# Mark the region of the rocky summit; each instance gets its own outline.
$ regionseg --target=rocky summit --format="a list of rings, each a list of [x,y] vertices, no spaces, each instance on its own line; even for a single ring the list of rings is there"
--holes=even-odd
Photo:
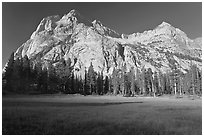
[[[202,66],[202,39],[198,38],[194,40],[190,39],[183,31],[170,25],[169,23],[163,22],[152,30],[145,31],[142,33],[134,33],[129,35],[125,34],[120,34],[105,26],[98,20],[90,21],[84,17],[76,10],[71,10],[69,13],[61,17],[59,15],[51,16],[42,19],[36,30],[32,34],[29,40],[26,41],[23,45],[19,47],[15,53],[15,58],[23,58],[26,54],[33,64],[40,63],[45,67],[52,65],[56,68],[62,64],[62,60],[66,60],[70,59],[73,70],[76,75],[84,75],[85,70],[87,70],[92,62],[92,64],[95,72],[103,72],[104,75],[110,76],[114,69],[120,69],[125,66],[127,72],[132,68],[141,70],[143,68],[150,68],[154,71],[158,71],[165,73],[172,69],[172,63],[176,64],[179,69],[185,73],[190,67],[190,65],[195,64],[200,70]]]

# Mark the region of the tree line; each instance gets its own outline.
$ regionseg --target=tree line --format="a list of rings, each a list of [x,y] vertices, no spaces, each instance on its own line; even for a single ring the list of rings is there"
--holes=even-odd
[[[92,62],[87,70],[85,69],[84,75],[83,79],[80,75],[75,75],[73,72],[74,67],[73,66],[70,59],[66,60],[66,61],[62,59],[60,64],[57,68],[52,65],[48,63],[47,67],[42,66],[42,63],[36,62],[38,63],[33,64],[26,55],[22,58],[18,58],[14,60],[14,53],[12,53],[9,60],[6,68],[2,78],[3,86],[3,91],[7,91],[16,93],[27,94],[42,94],[63,93],[67,94],[98,95],[111,94],[115,95],[120,94],[124,96],[134,96],[138,95],[151,96],[160,96],[164,94],[179,95],[202,95],[202,72],[195,65],[191,65],[190,69],[185,74],[175,65],[172,66],[172,70],[164,74],[160,72],[153,72],[151,68],[145,69],[144,67],[140,70],[137,68],[132,68],[127,72],[126,66],[120,69],[114,69],[112,75],[108,77],[101,72],[95,72],[92,64]]]

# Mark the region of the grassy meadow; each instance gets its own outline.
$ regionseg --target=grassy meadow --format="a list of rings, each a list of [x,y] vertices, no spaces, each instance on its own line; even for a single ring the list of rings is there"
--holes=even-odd
[[[27,134],[27,135],[34,134],[40,135],[45,134],[51,134],[64,135],[70,134],[75,135],[86,134],[108,135],[112,134],[119,135],[126,135],[137,134],[142,135],[173,134],[202,134],[202,99],[181,98],[167,97],[158,97],[154,98],[150,97],[133,97],[111,96],[92,96],[70,95],[9,95],[3,96],[2,103],[2,135]]]

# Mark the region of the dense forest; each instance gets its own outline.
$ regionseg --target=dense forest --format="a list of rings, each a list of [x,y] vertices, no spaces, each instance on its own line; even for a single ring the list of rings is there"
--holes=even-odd
[[[8,91],[19,94],[47,94],[60,93],[71,94],[94,95],[98,95],[111,94],[115,95],[120,94],[124,96],[134,96],[138,95],[153,96],[160,96],[164,94],[179,95],[195,95],[202,96],[202,73],[195,65],[191,65],[191,66],[187,73],[182,73],[179,67],[176,67],[176,63],[172,63],[172,70],[164,74],[160,72],[152,72],[151,68],[147,69],[143,68],[142,70],[132,68],[129,72],[126,72],[126,66],[119,70],[115,69],[111,77],[105,76],[101,73],[95,72],[92,63],[90,66],[84,73],[84,79],[80,76],[74,75],[73,70],[73,66],[71,66],[71,60],[69,59],[66,61],[62,59],[62,66],[56,69],[51,64],[47,68],[42,66],[41,63],[32,64],[32,61],[29,60],[27,56],[25,56],[22,58],[18,58],[14,60],[14,53],[12,53],[2,77],[3,87],[3,94],[6,94]]]

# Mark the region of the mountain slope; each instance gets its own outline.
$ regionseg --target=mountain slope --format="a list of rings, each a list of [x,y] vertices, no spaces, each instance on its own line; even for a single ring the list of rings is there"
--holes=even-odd
[[[109,28],[104,26],[100,21],[95,20],[91,22],[85,18],[78,12],[75,10],[71,10],[70,12],[62,17],[58,16],[50,16],[43,19],[38,26],[35,32],[34,31],[29,40],[19,47],[15,54],[15,58],[27,56],[34,63],[41,63],[46,67],[51,64],[57,68],[61,64],[63,60],[67,61],[70,57],[71,63],[74,67],[74,72],[80,75],[84,75],[84,71],[89,67],[92,62],[95,71],[102,71],[106,75],[111,75],[114,68],[119,69],[126,65],[127,71],[133,67],[138,69],[147,68],[152,68],[153,71],[160,71],[164,73],[170,70],[173,62],[184,72],[189,69],[191,63],[196,64],[201,70],[202,64],[201,55],[202,52],[201,39],[197,39],[193,40],[189,39],[185,33],[179,29],[175,28],[168,23],[164,22],[152,30],[146,31],[142,33],[136,33],[128,35],[119,34]]]

